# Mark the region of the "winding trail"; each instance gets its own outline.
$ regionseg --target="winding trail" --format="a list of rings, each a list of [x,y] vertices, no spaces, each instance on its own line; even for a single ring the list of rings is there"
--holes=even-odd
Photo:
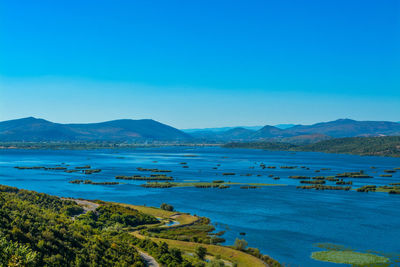
[[[145,252],[136,247],[135,247],[144,261],[145,261],[146,266],[151,267],[160,267],[159,265],[154,258]]]

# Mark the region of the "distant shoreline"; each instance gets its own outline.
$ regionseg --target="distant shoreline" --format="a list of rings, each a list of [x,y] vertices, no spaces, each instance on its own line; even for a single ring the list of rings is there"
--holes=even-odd
[[[114,143],[110,142],[110,143],[101,142],[97,143],[93,142],[0,142],[0,149],[29,149],[36,150],[40,149],[59,150],[82,150],[105,149],[132,149],[141,148],[164,147],[220,147],[224,145],[220,143],[217,144],[213,143],[163,143],[153,144],[136,144]]]
[[[177,142],[155,143],[148,144],[144,143],[133,143],[97,142],[0,142],[0,149],[28,149],[37,150],[41,149],[54,150],[83,150],[106,149],[132,149],[145,148],[168,147],[214,147],[233,148],[256,149],[275,151],[304,152],[319,152],[337,154],[347,154],[363,156],[400,157],[400,136],[386,136],[382,137],[357,137],[339,138],[322,141],[316,143],[303,145],[278,142],[242,142],[220,143],[181,143]]]

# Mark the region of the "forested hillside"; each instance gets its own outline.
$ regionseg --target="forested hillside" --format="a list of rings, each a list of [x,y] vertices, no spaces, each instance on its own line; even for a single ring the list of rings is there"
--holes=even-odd
[[[386,136],[384,137],[364,137],[342,138],[331,139],[308,145],[296,145],[285,143],[261,142],[240,142],[227,144],[223,147],[232,148],[249,148],[262,149],[276,151],[301,151],[320,152],[344,154],[348,154],[372,156],[379,156],[400,157],[400,136]]]
[[[167,244],[159,245],[149,240],[139,240],[123,229],[140,225],[157,223],[158,221],[155,217],[141,213],[137,210],[107,203],[100,205],[98,209],[82,215],[83,209],[73,201],[63,200],[57,197],[11,187],[0,185],[0,266],[137,266],[146,266],[134,245],[145,248],[163,264],[167,266],[192,266],[182,258],[179,250],[169,249]]]
[[[374,156],[381,156],[400,157],[400,136],[389,136],[385,137],[365,137],[343,138],[334,139],[323,141],[313,144],[309,145],[301,146],[296,149],[306,151],[312,151],[332,153],[365,155]]]

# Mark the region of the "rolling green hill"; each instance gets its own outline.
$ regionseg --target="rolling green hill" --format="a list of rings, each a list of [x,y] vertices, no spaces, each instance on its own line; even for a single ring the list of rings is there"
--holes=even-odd
[[[383,137],[362,137],[340,138],[332,139],[318,142],[314,144],[304,145],[296,145],[285,143],[259,142],[237,143],[231,143],[224,145],[224,147],[231,148],[250,148],[270,150],[293,151],[300,151],[321,152],[330,153],[349,154],[373,156],[379,156],[400,157],[400,136],[387,136]]]
[[[167,244],[158,245],[148,240],[143,241],[138,239],[125,230],[134,227],[158,223],[160,222],[154,217],[140,212],[135,209],[110,203],[101,203],[96,210],[85,213],[82,207],[70,200],[64,200],[58,197],[26,190],[20,190],[16,188],[0,185],[0,266],[129,266],[142,267],[146,266],[136,247],[146,247],[146,251],[150,253],[161,263],[166,266],[193,266],[181,257],[180,251],[173,249],[169,249]]]

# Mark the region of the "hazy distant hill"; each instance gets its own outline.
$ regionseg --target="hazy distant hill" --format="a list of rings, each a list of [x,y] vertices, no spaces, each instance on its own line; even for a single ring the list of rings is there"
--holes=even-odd
[[[274,125],[274,127],[276,127],[280,129],[286,129],[296,126],[295,124],[277,124],[279,125]]]
[[[224,132],[237,128],[242,128],[255,131],[260,129],[264,126],[235,126],[233,127],[226,127],[208,128],[200,128],[186,129],[182,129],[182,131],[191,134],[191,133],[202,132],[216,132],[214,133],[220,132]],[[282,127],[285,127],[286,123],[285,125]]]
[[[342,137],[370,136],[389,135],[396,135],[400,134],[400,123],[395,122],[381,121],[357,121],[349,119],[340,119],[335,121],[319,123],[307,126],[302,125],[294,126],[284,131],[291,136],[303,134],[322,134],[330,136],[335,138]]]
[[[217,131],[219,132],[211,131],[199,131],[193,132],[192,131],[191,136],[197,139],[197,140],[208,141],[224,142],[233,141],[249,140],[250,138],[255,132],[256,131],[240,127],[236,127],[238,128],[233,128],[226,131]]]
[[[191,136],[177,129],[153,120],[143,119],[145,120],[131,120],[127,119],[110,121],[98,123],[80,124],[65,124],[55,123],[41,119],[30,117],[21,119],[0,122],[0,141],[143,141],[147,140],[166,141],[180,141],[189,140]]]
[[[335,121],[318,123],[311,125],[297,125],[284,129],[267,125],[257,130],[248,129],[248,127],[239,127],[214,130],[196,130],[189,134],[177,129],[153,120],[131,120],[127,119],[85,124],[61,124],[30,117],[28,118],[0,122],[0,141],[113,141],[117,142],[170,141],[182,142],[190,140],[196,142],[215,142],[219,143],[234,142],[281,142],[295,144],[310,144],[335,138],[355,137],[391,136],[400,135],[400,123],[383,121],[358,121],[347,119],[340,119]]]
[[[251,139],[259,139],[276,137],[281,136],[288,136],[285,134],[285,130],[277,128],[277,127],[267,125],[262,128],[254,133],[251,137]]]
[[[383,121],[358,121],[347,119],[340,119],[335,121],[318,123],[311,125],[287,125],[280,128],[267,125],[256,131],[239,127],[222,131],[197,131],[191,132],[192,136],[199,140],[205,140],[221,142],[244,141],[252,141],[283,142],[295,144],[309,144],[334,138],[351,137],[383,136],[400,135],[400,123]]]

